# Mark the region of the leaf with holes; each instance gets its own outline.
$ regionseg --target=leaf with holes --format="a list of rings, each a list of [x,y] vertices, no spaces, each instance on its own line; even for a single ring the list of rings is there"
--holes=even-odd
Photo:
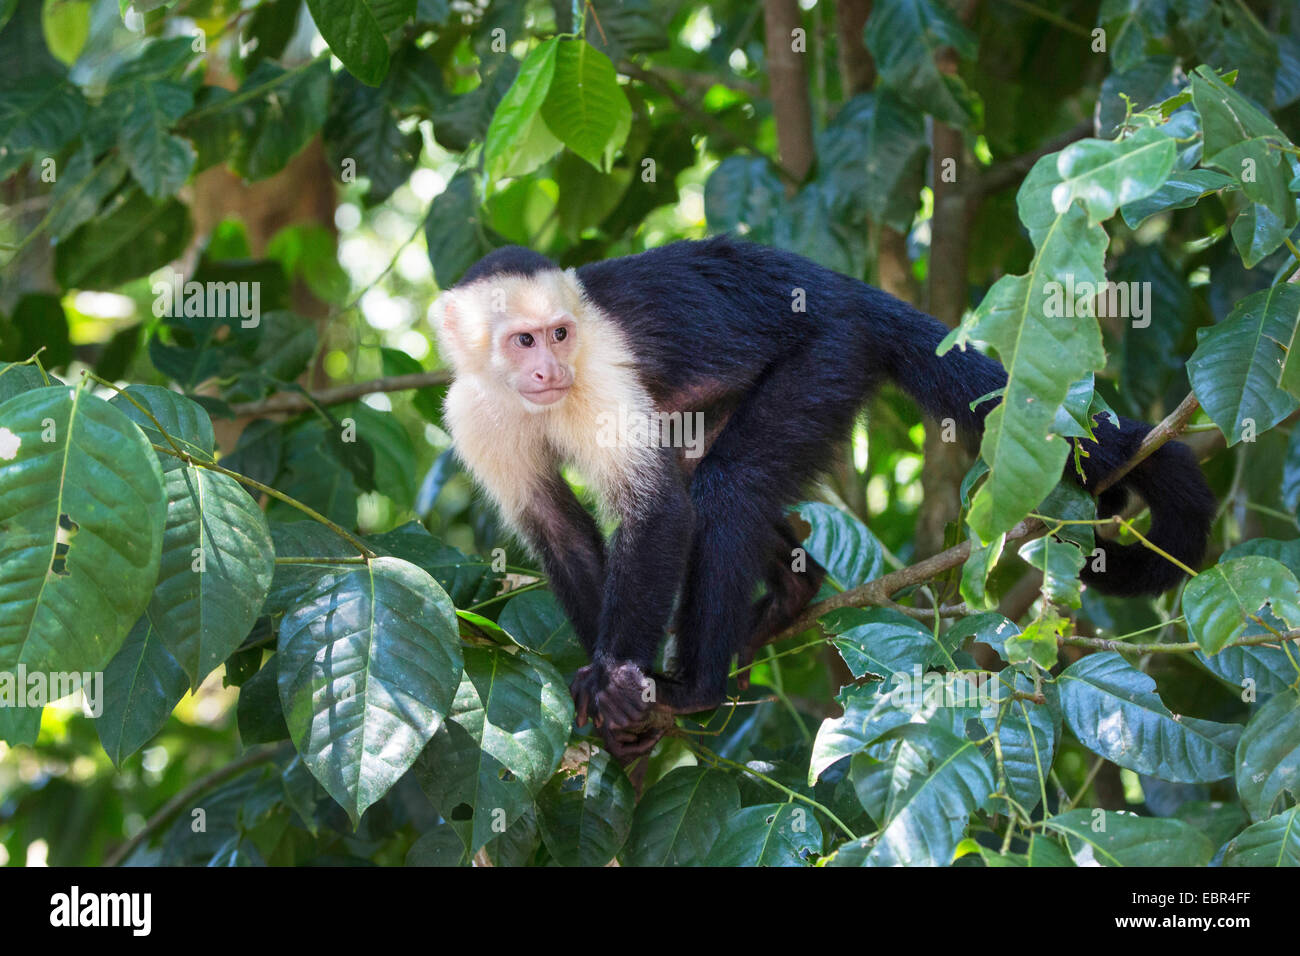
[[[278,680],[281,703],[294,745],[311,771],[356,824],[364,810],[382,797],[414,762],[450,711],[463,667],[454,608],[444,592],[428,574],[401,559],[380,557],[367,564],[322,574],[282,622],[279,635]]]
[[[97,671],[107,665],[146,606],[158,574],[165,508],[162,475],[155,456],[139,429],[122,412],[80,388],[50,387],[23,393],[0,405],[0,672],[24,663],[30,671]]]
[[[703,864],[728,819],[740,808],[739,790],[733,777],[718,771],[695,766],[676,768],[651,786],[637,806],[626,851],[620,859],[626,866],[687,866]]]
[[[617,763],[603,750],[593,749],[589,761],[572,774],[556,774],[537,796],[538,823],[547,848],[556,861],[565,866],[603,866],[613,859],[626,842],[631,826],[636,797],[633,787]]]
[[[805,866],[821,852],[823,843],[821,828],[811,809],[804,805],[789,802],[749,806],[725,818],[722,831],[705,861],[708,866],[745,867],[766,866],[792,867]]]
[[[432,802],[456,826],[473,853],[520,817],[560,763],[573,719],[573,705],[561,676],[549,663],[534,655],[473,646],[464,651],[464,674],[445,726],[435,735],[416,763],[417,778]]]

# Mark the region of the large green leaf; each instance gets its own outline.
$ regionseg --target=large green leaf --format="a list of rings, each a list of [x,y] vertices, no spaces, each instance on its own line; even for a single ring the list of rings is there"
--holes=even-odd
[[[706,865],[727,867],[748,866],[804,866],[821,853],[823,842],[821,828],[810,808],[799,803],[789,802],[748,806],[726,818],[722,829],[706,859]]]
[[[740,809],[739,792],[734,778],[719,771],[691,766],[674,769],[650,787],[637,806],[626,850],[620,859],[626,866],[687,866],[704,864],[726,821]]]
[[[1123,866],[1203,866],[1209,863],[1216,849],[1202,833],[1181,820],[1146,818],[1122,811],[1078,809],[1047,818],[1046,825],[1050,830],[1065,835],[1072,856],[1077,865]]]
[[[389,102],[389,81],[378,89],[366,86],[345,73],[334,76],[330,98],[330,112],[325,124],[323,137],[329,149],[330,161],[335,169],[344,170],[349,161],[353,162],[356,175],[369,180],[369,187],[363,198],[365,206],[373,206],[385,200],[409,178],[420,155],[422,140],[418,129],[403,131],[398,122],[400,117]]]
[[[438,286],[444,289],[453,285],[468,268],[495,246],[493,235],[483,229],[478,198],[472,175],[465,170],[457,173],[432,203],[425,224],[425,235],[428,252]]]
[[[995,786],[991,767],[974,742],[959,738],[939,726],[907,723],[884,735],[899,743],[883,762],[864,753],[854,756],[850,773],[864,807],[882,827],[861,866],[941,866],[950,863],[969,817],[986,803]]]
[[[1239,301],[1227,318],[1213,327],[1198,330],[1198,344],[1186,367],[1196,398],[1231,444],[1266,431],[1291,414],[1300,402],[1279,387],[1287,347],[1300,321],[1300,287],[1285,282],[1253,294]]]
[[[1063,715],[1072,732],[1087,748],[1124,768],[1175,782],[1192,783],[1211,782],[1231,775],[1234,767],[1234,753],[1242,727],[1172,714],[1156,694],[1154,680],[1128,663],[1116,651],[1087,655],[1070,666],[1058,678]]]
[[[463,666],[453,606],[436,582],[424,572],[399,558],[380,557],[363,566],[340,569],[322,576],[280,624],[278,689],[291,736],[307,767],[356,823],[366,808],[382,797],[414,762],[450,711]]]
[[[317,27],[333,53],[353,75],[368,85],[377,86],[388,72],[390,56],[387,36],[413,17],[417,6],[416,0],[308,0],[307,6]]]
[[[1184,589],[1184,608],[1189,632],[1207,654],[1214,655],[1253,626],[1265,608],[1289,627],[1300,627],[1300,585],[1289,569],[1272,558],[1255,555],[1229,559],[1196,575]]]
[[[0,405],[0,609],[0,670],[11,670],[21,662],[31,671],[97,671],[107,665],[144,609],[158,574],[165,508],[162,475],[155,456],[139,430],[122,412],[80,388],[50,387],[24,393]]]
[[[239,646],[253,625],[271,584],[274,567],[274,548],[265,516],[247,491],[235,479],[159,452],[164,469],[167,513],[158,581],[146,612],[159,638],[188,675],[192,687],[196,687]],[[132,386],[126,393],[147,408],[182,448],[201,457],[212,458],[213,433],[205,411],[193,401],[168,390],[150,386]],[[123,395],[112,401],[135,420],[157,445],[170,448],[148,417]]]
[[[1288,792],[1293,801],[1300,798],[1300,695],[1289,689],[1276,695],[1258,709],[1248,723],[1237,748],[1236,782],[1239,795],[1254,820],[1259,821],[1268,817],[1279,797]]]
[[[865,30],[865,41],[886,84],[912,105],[933,115],[940,121],[962,128],[977,126],[982,118],[983,107],[978,96],[959,77],[942,71],[935,58],[945,47],[954,47],[962,58],[974,58],[976,39],[941,0],[878,0],[873,4]]]
[[[251,128],[236,141],[235,155],[231,159],[231,167],[248,180],[260,180],[280,172],[288,163],[321,129],[327,116],[331,76],[327,60],[318,60],[305,67],[287,71],[270,61],[263,61],[245,81],[233,100],[237,109],[251,113]],[[340,3],[362,5],[361,0],[328,0]],[[274,90],[269,96],[263,90]]]
[[[615,154],[625,141],[631,126],[631,107],[617,80],[616,73],[608,58],[582,39],[562,39],[556,51],[553,76],[541,108],[541,116],[550,132],[571,150],[601,171],[609,171]]]
[[[536,803],[541,834],[551,855],[563,866],[603,866],[615,857],[626,841],[631,826],[636,796],[631,784],[615,761],[603,750],[593,749],[589,761],[573,773],[561,773],[553,777],[538,794]]]
[[[556,68],[557,54],[561,40],[551,39],[539,44],[525,59],[513,83],[497,106],[487,131],[484,147],[485,163],[490,173],[500,178],[524,175],[535,169],[561,149],[563,145],[547,127],[541,115],[541,110],[549,92]]]
[[[1275,866],[1300,867],[1300,804],[1247,828],[1227,845],[1222,866]]]
[[[166,723],[173,709],[190,687],[184,671],[164,645],[146,614],[136,623],[118,652],[103,671],[103,711],[94,722],[100,741],[111,760],[118,767],[156,735]]]
[[[535,655],[472,646],[464,651],[464,673],[448,720],[423,751],[415,768],[421,785],[443,816],[455,825],[472,853],[510,826],[531,807],[534,798],[557,768],[565,748],[573,718],[573,705],[562,679],[552,666]]]

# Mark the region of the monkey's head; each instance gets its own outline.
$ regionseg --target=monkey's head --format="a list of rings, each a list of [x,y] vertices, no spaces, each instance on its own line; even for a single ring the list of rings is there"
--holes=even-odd
[[[529,412],[541,412],[563,400],[575,383],[580,345],[578,316],[582,313],[582,295],[574,272],[563,271],[546,257],[518,246],[497,249],[470,268],[460,282],[442,294],[434,304],[433,313],[443,356],[450,361],[457,376],[475,376],[484,387],[513,393]]]

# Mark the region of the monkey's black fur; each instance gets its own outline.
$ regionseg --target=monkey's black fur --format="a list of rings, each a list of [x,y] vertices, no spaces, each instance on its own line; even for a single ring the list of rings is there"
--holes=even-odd
[[[1005,372],[997,362],[971,349],[934,354],[947,329],[940,322],[879,290],[785,251],[725,238],[678,242],[639,254],[582,266],[577,273],[586,297],[625,331],[644,383],[659,407],[705,412],[706,422],[726,420],[709,451],[690,472],[667,467],[658,479],[654,514],[625,522],[604,551],[594,524],[565,488],[550,489],[525,529],[539,548],[555,589],[603,678],[618,662],[630,660],[649,673],[680,585],[676,667],[668,688],[669,703],[680,711],[714,706],[723,699],[729,660],[791,622],[817,588],[789,572],[790,550],[782,517],[810,480],[825,469],[865,400],[885,381],[894,381],[935,419],[952,418],[968,437],[977,438],[994,399],[971,411],[971,403],[1005,385]],[[1196,565],[1203,555],[1216,504],[1188,448],[1168,442],[1100,498],[1103,517],[1122,508],[1128,490],[1142,496],[1152,511],[1149,540],[1185,564]],[[1126,595],[1157,593],[1174,586],[1183,576],[1176,566],[1146,547],[1103,541],[1105,572],[1084,571],[1084,580],[1104,592]],[[1094,428],[1099,442],[1084,441],[1084,488],[1091,488],[1132,456],[1151,426],[1121,417],[1118,429],[1103,418]],[[557,267],[540,254],[514,247],[495,251],[470,269],[463,284],[504,272],[525,275]],[[760,580],[769,584],[765,603],[750,607]],[[791,308],[802,293],[804,312]],[[1065,473],[1078,479],[1071,460]]]

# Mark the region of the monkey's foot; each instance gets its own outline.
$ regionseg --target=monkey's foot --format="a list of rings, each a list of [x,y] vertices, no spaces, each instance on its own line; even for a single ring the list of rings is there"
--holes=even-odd
[[[647,674],[638,664],[624,660],[611,667],[589,664],[579,670],[570,688],[575,704],[577,725],[583,727],[589,715],[601,733],[607,750],[623,762],[649,752],[672,724],[672,715],[668,708],[656,705],[659,676]]]

